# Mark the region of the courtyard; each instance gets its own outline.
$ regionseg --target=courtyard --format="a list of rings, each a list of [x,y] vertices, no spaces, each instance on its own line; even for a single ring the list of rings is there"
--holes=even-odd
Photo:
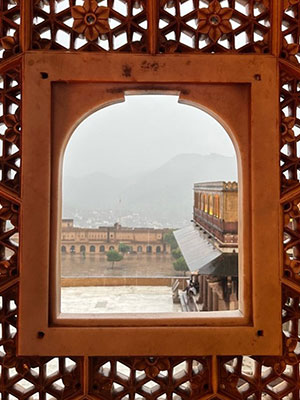
[[[167,286],[89,286],[85,287],[61,287],[61,312],[66,313],[153,313],[176,312],[181,312],[180,304],[173,304],[172,295],[172,288]]]

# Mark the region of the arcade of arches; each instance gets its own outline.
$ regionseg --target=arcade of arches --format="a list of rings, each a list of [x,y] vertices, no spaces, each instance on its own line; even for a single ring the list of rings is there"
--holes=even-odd
[[[117,250],[122,243],[126,244],[128,248],[127,252],[134,253],[143,253],[170,254],[170,244],[163,241],[164,234],[170,231],[168,229],[132,228],[125,228],[116,223],[113,227],[100,227],[96,229],[80,228],[73,226],[73,220],[68,219],[62,221],[61,252],[74,254],[82,253],[86,254],[93,253],[104,253],[110,250]]]

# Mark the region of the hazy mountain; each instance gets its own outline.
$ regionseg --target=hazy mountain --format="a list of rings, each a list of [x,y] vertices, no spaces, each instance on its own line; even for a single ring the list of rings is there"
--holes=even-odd
[[[183,221],[188,221],[192,216],[193,184],[197,182],[221,180],[236,180],[236,161],[234,157],[228,157],[217,154],[204,155],[194,154],[182,154],[173,158],[160,167],[143,175],[135,180],[133,176],[128,179],[113,178],[101,173],[96,173],[85,177],[65,179],[64,194],[65,211],[71,206],[80,209],[115,209],[117,216],[121,213],[128,214],[136,212],[141,214],[145,214],[151,219],[163,223],[171,223],[177,226],[181,225]]]
[[[192,215],[193,186],[195,182],[222,180],[236,180],[236,172],[235,159],[232,157],[226,157],[215,154],[204,156],[196,154],[183,154],[175,157],[156,170],[149,173],[136,183],[125,190],[122,195],[124,207],[130,209],[133,204],[135,211],[147,213],[152,218],[156,218],[157,220],[168,221],[186,219],[190,219]]]
[[[63,187],[63,203],[66,208],[90,209],[103,208],[111,208],[116,201],[119,193],[126,188],[127,184],[124,180],[112,177],[100,172],[96,172],[92,174],[80,177],[65,177]]]

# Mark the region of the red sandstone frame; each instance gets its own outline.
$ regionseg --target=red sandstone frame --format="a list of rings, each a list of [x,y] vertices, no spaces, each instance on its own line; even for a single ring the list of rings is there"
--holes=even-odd
[[[20,321],[19,354],[62,355],[149,355],[208,355],[253,354],[278,355],[282,354],[280,283],[280,234],[282,230],[279,187],[280,175],[278,157],[280,143],[273,138],[278,129],[278,74],[275,58],[269,57],[214,55],[175,55],[153,56],[112,54],[76,54],[76,64],[72,65],[72,54],[34,53],[27,52],[24,63],[23,152],[23,205],[21,241],[21,265],[26,265],[21,275]],[[240,261],[240,311],[232,312],[175,315],[171,314],[127,315],[59,315],[59,245],[61,194],[61,163],[65,146],[76,126],[88,115],[98,109],[122,100],[129,93],[148,93],[179,94],[181,101],[198,107],[208,112],[221,122],[233,140],[238,155],[240,194],[239,203]],[[223,66],[216,70],[215,65]]]

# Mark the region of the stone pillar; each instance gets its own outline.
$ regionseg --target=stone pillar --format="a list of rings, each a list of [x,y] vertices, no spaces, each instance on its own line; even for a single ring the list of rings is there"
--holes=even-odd
[[[202,276],[203,278],[203,310],[206,311],[208,310],[208,282],[206,276]]]
[[[219,309],[219,298],[217,293],[215,293],[217,292],[213,290],[213,311],[218,311]]]
[[[204,302],[203,289],[204,291],[204,277],[203,275],[199,275],[198,280],[199,278],[199,298],[198,302],[199,304],[203,304]]]
[[[216,311],[217,310],[225,310],[228,308],[225,301],[224,296],[222,281],[222,277],[221,279],[216,277],[211,277],[209,284],[210,289],[213,291],[213,306],[212,310]]]
[[[234,278],[231,282],[231,293],[229,299],[229,309],[231,310],[238,309],[238,295],[237,297],[238,289],[238,283]]]
[[[213,292],[209,284],[208,287],[208,300],[207,311],[213,311]]]

